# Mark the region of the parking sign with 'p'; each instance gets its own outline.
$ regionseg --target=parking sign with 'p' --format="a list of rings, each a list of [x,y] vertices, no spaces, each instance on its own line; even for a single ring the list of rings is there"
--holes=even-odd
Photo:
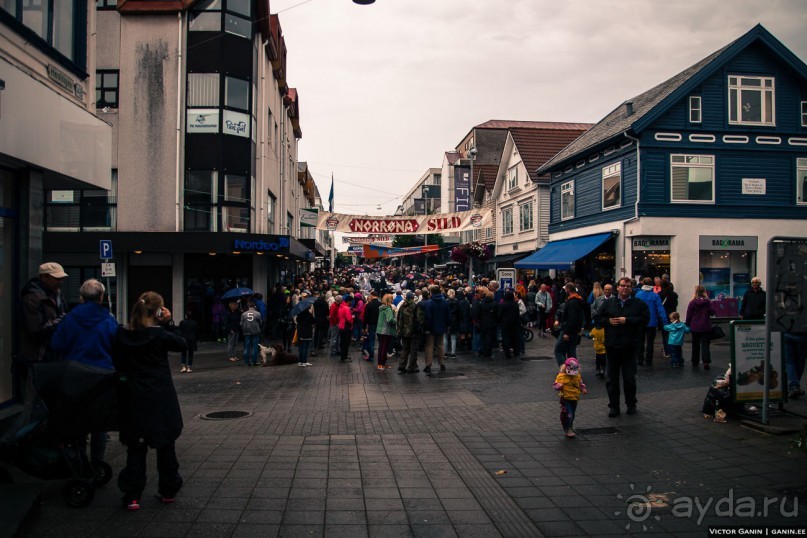
[[[108,260],[113,258],[112,240],[100,240],[100,258],[103,260]]]

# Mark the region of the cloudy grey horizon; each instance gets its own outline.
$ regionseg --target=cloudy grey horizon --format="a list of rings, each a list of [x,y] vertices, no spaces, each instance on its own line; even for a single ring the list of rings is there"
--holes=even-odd
[[[379,0],[365,7],[348,0],[272,0],[271,10],[279,15],[288,50],[287,82],[299,90],[302,137],[297,158],[308,163],[326,207],[332,173],[335,180],[335,212],[375,215],[392,214],[404,196],[428,168],[441,166],[444,153],[453,149],[473,127],[490,119],[596,123],[622,102],[653,87],[733,41],[760,23],[803,61],[807,61],[807,5],[801,0],[682,0],[674,2],[627,0],[618,3],[601,0]]]

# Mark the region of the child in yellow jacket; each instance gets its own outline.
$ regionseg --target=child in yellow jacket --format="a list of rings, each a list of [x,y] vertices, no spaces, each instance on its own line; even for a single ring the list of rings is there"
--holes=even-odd
[[[593,345],[595,354],[595,372],[598,377],[602,377],[605,375],[606,365],[606,358],[605,337],[604,328],[600,326],[596,326],[590,331],[590,335],[593,341]]]
[[[562,365],[553,385],[554,389],[560,392],[560,404],[561,408],[560,419],[564,431],[567,438],[572,438],[576,436],[573,430],[573,424],[577,405],[581,394],[586,394],[587,390],[580,374],[579,364],[576,358],[569,357]]]

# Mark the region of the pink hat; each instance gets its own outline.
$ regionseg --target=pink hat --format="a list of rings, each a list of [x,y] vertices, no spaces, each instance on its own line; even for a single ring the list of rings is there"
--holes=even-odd
[[[567,375],[575,375],[579,374],[579,363],[577,359],[571,357],[566,359],[565,364],[565,370]]]

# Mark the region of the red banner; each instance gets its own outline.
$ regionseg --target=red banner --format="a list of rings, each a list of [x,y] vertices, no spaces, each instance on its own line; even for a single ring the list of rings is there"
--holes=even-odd
[[[439,250],[439,245],[427,245],[415,247],[395,248],[397,247],[388,247],[377,245],[363,245],[363,258],[381,258],[398,257],[433,252]]]

